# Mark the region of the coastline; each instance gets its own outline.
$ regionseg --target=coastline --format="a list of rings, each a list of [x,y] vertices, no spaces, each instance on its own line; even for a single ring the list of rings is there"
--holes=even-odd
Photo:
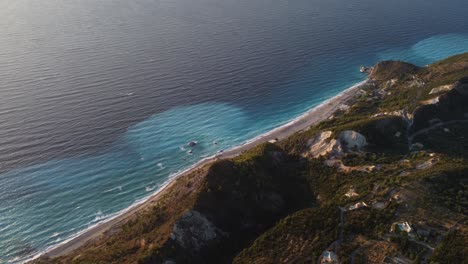
[[[28,262],[43,256],[53,258],[69,254],[70,253],[84,244],[99,237],[107,231],[122,225],[132,217],[139,211],[145,208],[150,204],[158,200],[170,187],[174,185],[176,179],[183,176],[220,158],[233,158],[261,143],[272,140],[282,140],[295,133],[304,130],[317,123],[327,119],[344,103],[351,99],[357,94],[356,91],[366,84],[367,79],[348,88],[331,98],[314,107],[303,114],[284,124],[252,139],[241,145],[225,151],[224,152],[201,160],[185,170],[168,179],[159,190],[147,197],[135,203],[129,207],[117,213],[116,215],[85,230],[57,245],[52,247],[41,253],[25,261]]]

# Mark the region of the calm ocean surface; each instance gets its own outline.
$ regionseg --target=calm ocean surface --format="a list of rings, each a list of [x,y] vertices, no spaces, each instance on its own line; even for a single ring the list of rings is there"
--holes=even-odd
[[[424,65],[453,54],[468,51],[468,0],[298,0],[294,1],[262,0],[89,0],[60,1],[56,0],[0,0],[0,263],[21,262],[114,215],[157,190],[172,176],[205,157],[240,144],[290,120],[365,78],[358,71],[360,65],[370,65],[382,59],[402,59]],[[199,141],[191,156],[184,145],[192,140]]]

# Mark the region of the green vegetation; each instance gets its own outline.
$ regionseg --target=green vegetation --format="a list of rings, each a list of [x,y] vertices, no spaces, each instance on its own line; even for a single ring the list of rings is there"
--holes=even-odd
[[[407,233],[403,232],[399,232],[398,235],[391,237],[391,241],[395,243],[398,247],[403,255],[407,256],[414,263],[420,263],[421,259],[423,259],[425,254],[427,254],[429,250],[425,247],[416,243],[411,240]]]
[[[412,64],[400,61],[384,61],[377,64],[374,68],[371,75],[375,80],[380,81],[387,81],[392,79],[396,79],[400,80],[405,79],[414,74],[418,72],[420,68]]]
[[[468,240],[468,231],[455,230],[457,231],[452,232],[446,236],[441,244],[434,252],[430,259],[430,263],[436,264],[441,263],[457,263],[464,264],[468,263],[468,246],[467,248]]]
[[[415,138],[414,141],[422,143],[426,148],[435,152],[440,153],[456,158],[468,158],[468,123],[458,122],[460,123],[456,123],[438,127],[436,127],[427,134],[423,134]]]
[[[371,239],[377,239],[384,236],[389,230],[389,226],[391,226],[393,217],[394,217],[397,205],[393,203],[390,207],[385,210],[368,209],[358,210],[351,211],[346,214],[345,231],[346,233],[357,234],[361,234]]]
[[[233,263],[279,263],[289,261],[297,263],[312,263],[316,261],[324,249],[334,241],[337,233],[338,215],[339,213],[337,208],[327,207],[321,208],[305,209],[297,212],[283,219],[271,229],[260,236],[249,248],[244,250],[234,259]]]
[[[444,206],[452,211],[466,215],[468,214],[468,164],[462,161],[459,167],[454,167],[438,172],[434,172],[430,177],[425,177],[424,182],[428,188],[428,195],[427,199],[434,204],[438,204]],[[452,167],[457,165],[452,163]]]

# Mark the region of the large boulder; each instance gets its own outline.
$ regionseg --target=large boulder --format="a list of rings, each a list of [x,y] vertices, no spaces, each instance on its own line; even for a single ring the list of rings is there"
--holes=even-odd
[[[358,150],[362,148],[367,145],[367,142],[365,137],[361,134],[357,132],[348,130],[349,131],[344,131],[340,133],[339,138],[340,142],[345,145],[348,149],[354,149]]]
[[[322,132],[313,139],[309,141],[309,149],[308,156],[312,157],[317,158],[321,156],[331,156],[340,157],[347,151],[355,150],[359,150],[367,145],[366,138],[361,134],[355,131],[348,130],[340,133],[336,139],[332,138],[333,132],[331,131],[326,131]]]
[[[309,141],[309,155],[312,157],[317,158],[321,156],[326,156],[330,154],[340,155],[343,152],[342,149],[341,143],[332,137],[332,131],[323,131],[313,139]]]
[[[225,235],[223,231],[218,228],[203,215],[195,210],[190,210],[181,216],[177,221],[174,226],[173,231],[171,235],[171,239],[175,241],[178,245],[187,250],[194,251],[198,251],[212,242],[217,240]]]

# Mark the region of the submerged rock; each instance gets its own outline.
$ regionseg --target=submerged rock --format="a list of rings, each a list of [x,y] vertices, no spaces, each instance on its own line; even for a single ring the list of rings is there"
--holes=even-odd
[[[198,142],[196,141],[191,141],[188,143],[187,144],[188,147],[192,147],[198,144]]]

